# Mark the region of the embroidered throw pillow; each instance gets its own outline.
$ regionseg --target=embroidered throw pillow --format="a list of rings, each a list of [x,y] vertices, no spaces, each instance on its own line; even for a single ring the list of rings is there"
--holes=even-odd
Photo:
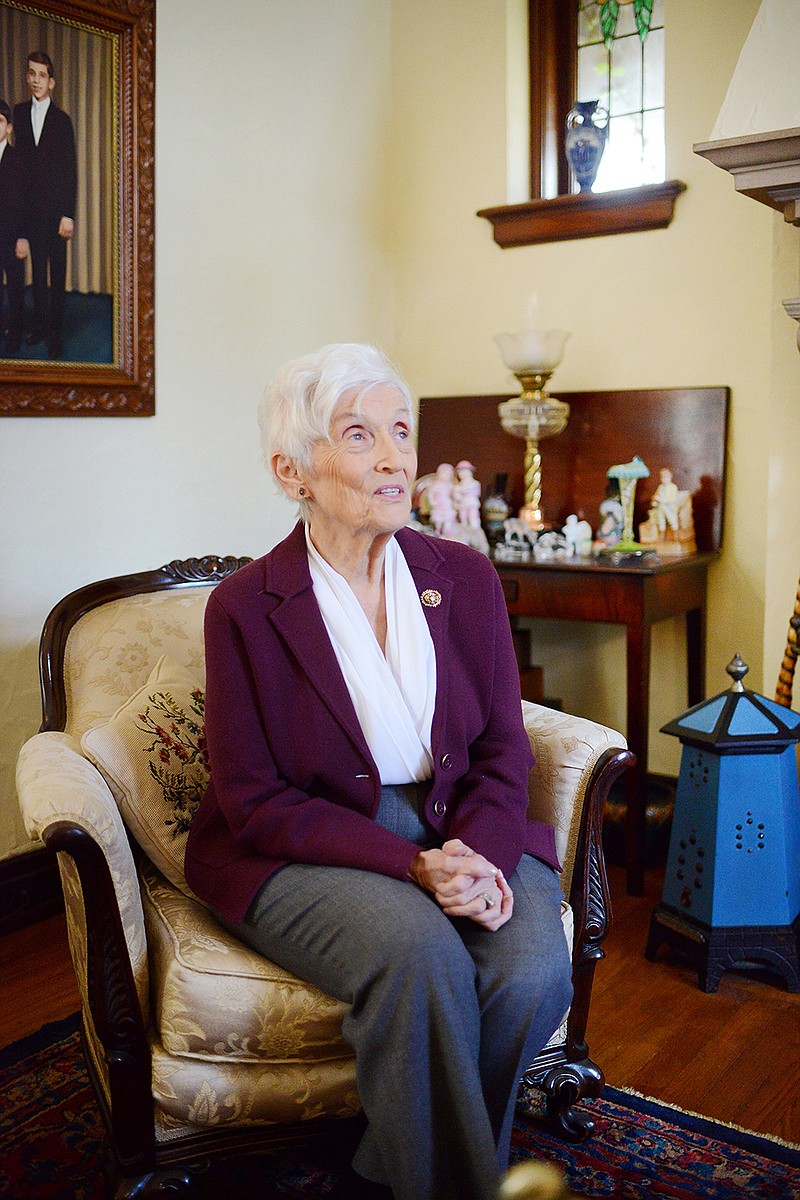
[[[193,896],[184,878],[185,843],[192,818],[209,779],[204,722],[204,693],[195,679],[166,655],[159,660],[145,685],[117,710],[108,721],[87,731],[80,742],[85,754],[101,772],[113,793],[128,829],[157,868],[186,895]]]

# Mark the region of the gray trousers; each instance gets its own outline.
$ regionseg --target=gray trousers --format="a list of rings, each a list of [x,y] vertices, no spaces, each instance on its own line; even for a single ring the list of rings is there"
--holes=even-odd
[[[343,1024],[343,1037],[355,1049],[358,1092],[369,1124],[352,1163],[360,1175],[391,1187],[397,1200],[497,1200],[498,1179],[507,1165],[518,1079],[558,1026],[571,1000],[571,966],[560,917],[560,889],[556,873],[528,855],[509,881],[514,894],[514,916],[496,932],[486,931],[467,918],[447,918],[432,897],[414,884],[362,870],[301,864],[287,865],[265,882],[242,924],[229,929],[269,959],[351,1006]],[[384,789],[377,820],[423,846],[436,844],[418,816],[425,784]]]

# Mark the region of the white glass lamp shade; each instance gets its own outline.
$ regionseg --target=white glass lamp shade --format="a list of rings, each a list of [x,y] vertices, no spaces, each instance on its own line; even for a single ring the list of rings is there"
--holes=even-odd
[[[505,332],[494,335],[494,339],[500,350],[505,365],[514,373],[525,372],[544,375],[552,373],[561,360],[567,339],[571,336],[569,332],[561,330],[547,330],[526,329],[515,332]]]

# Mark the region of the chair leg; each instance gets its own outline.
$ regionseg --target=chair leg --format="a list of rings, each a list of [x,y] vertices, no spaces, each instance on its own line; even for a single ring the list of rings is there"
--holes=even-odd
[[[554,1134],[564,1140],[573,1143],[583,1142],[593,1131],[595,1123],[592,1117],[585,1111],[574,1106],[582,1099],[600,1096],[604,1083],[603,1073],[596,1064],[588,1059],[565,1063],[550,1070],[536,1085],[544,1093],[546,1108],[545,1124]]]

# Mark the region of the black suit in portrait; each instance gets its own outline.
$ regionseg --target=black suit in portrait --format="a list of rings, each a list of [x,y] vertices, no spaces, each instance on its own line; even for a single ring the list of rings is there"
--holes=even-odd
[[[13,116],[15,146],[23,161],[27,186],[27,222],[32,264],[34,311],[33,335],[39,340],[49,339],[51,355],[61,353],[65,291],[67,248],[66,240],[58,235],[61,217],[74,219],[77,184],[77,169],[74,133],[71,118],[51,101],[43,125],[38,145],[35,141],[31,117],[32,101],[16,105]],[[48,262],[50,271],[50,286],[48,295]]]
[[[24,262],[16,257],[15,250],[18,238],[27,236],[25,221],[25,190],[22,172],[22,160],[13,146],[6,144],[0,162],[0,313],[4,312],[3,283],[4,279],[8,319],[5,353],[17,353],[22,336],[24,289]]]

